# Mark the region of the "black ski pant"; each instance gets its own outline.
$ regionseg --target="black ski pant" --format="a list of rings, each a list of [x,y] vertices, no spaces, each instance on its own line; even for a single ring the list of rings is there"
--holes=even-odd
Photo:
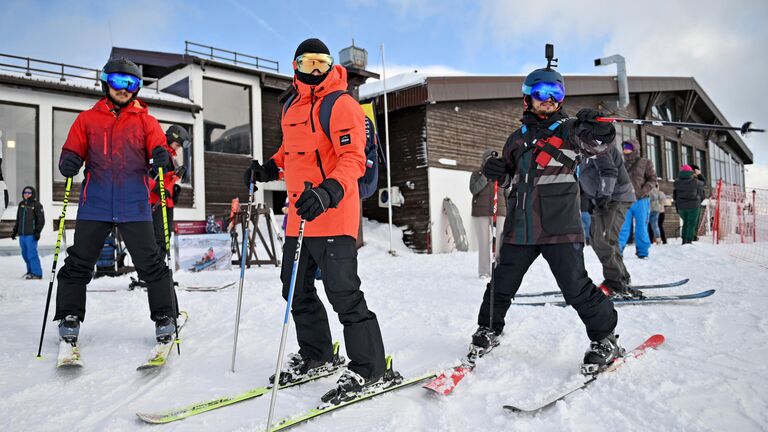
[[[305,358],[322,361],[329,361],[333,354],[332,339],[326,311],[318,296],[314,283],[315,270],[320,267],[326,295],[344,328],[344,338],[346,351],[350,360],[349,368],[366,379],[377,378],[385,373],[385,355],[382,337],[376,315],[368,309],[363,293],[360,289],[361,282],[357,274],[357,251],[354,237],[348,236],[304,238],[299,260],[292,307],[292,315],[295,323],[300,355]],[[297,237],[287,237],[284,246],[281,278],[283,285],[283,296],[287,301],[297,242]]]
[[[592,247],[603,267],[603,276],[606,284],[609,288],[621,291],[631,280],[630,275],[624,264],[618,240],[620,231],[624,223],[626,214],[632,203],[612,202],[602,210],[594,209],[590,229],[590,236],[592,243]]]
[[[67,257],[58,275],[58,285],[56,297],[56,312],[53,320],[63,319],[68,315],[77,315],[83,322],[85,317],[86,295],[87,284],[91,281],[95,265],[103,246],[104,240],[115,224],[110,222],[82,220],[77,220],[75,230],[73,245],[67,249]],[[159,315],[176,316],[173,306],[175,295],[170,285],[170,272],[157,246],[152,227],[152,222],[132,222],[116,224],[130,254],[140,279],[147,282],[150,313],[150,318]]]
[[[161,254],[165,257],[166,249],[164,228],[162,210],[162,206],[158,205],[153,211],[152,215],[153,219],[153,227],[155,239]],[[174,208],[166,208],[167,212],[167,222],[170,237],[172,233]]]
[[[617,323],[617,314],[611,301],[591,281],[584,266],[583,243],[570,243],[539,245],[518,245],[505,243],[501,249],[499,262],[493,274],[494,292],[494,315],[493,324],[489,326],[490,296],[490,283],[485,293],[478,318],[478,325],[492,328],[497,331],[503,330],[505,323],[504,318],[527,270],[538,256],[542,255],[548,263],[567,304],[574,307],[585,326],[588,337],[593,341],[602,339],[613,333]]]

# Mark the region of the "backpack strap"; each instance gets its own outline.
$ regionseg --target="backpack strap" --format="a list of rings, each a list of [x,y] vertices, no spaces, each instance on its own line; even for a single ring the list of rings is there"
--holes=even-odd
[[[292,93],[286,100],[283,106],[282,113],[283,117],[287,111],[292,103],[293,103],[296,97],[296,93]]]
[[[348,92],[339,90],[339,91],[332,92],[325,96],[321,102],[319,116],[320,124],[323,131],[328,139],[331,140],[330,121],[333,107],[339,97],[345,94],[349,94]]]

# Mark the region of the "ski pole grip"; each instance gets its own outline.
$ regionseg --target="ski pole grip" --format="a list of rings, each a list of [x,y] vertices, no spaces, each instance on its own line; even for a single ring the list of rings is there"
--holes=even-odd
[[[615,119],[607,117],[597,117],[594,119],[598,122],[602,122],[613,123]]]

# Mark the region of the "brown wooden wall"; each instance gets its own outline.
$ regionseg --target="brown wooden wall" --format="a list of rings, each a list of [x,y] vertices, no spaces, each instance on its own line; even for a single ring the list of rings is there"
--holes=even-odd
[[[205,198],[206,202],[205,211],[206,215],[213,214],[219,217],[228,218],[231,210],[231,200],[238,196],[241,203],[248,201],[248,191],[243,182],[243,172],[250,165],[251,157],[247,155],[238,155],[214,152],[205,152],[204,156],[205,170]]]
[[[267,160],[276,153],[282,142],[282,133],[280,124],[282,105],[278,99],[283,91],[267,88],[262,88],[262,129],[263,151],[263,159]]]
[[[402,207],[393,207],[393,224],[404,229],[404,243],[415,252],[431,252],[429,228],[429,195],[427,170],[426,137],[426,110],[424,106],[405,109],[390,113],[389,119],[391,135],[390,143],[391,147],[390,151],[392,178],[392,186],[398,186],[406,202]],[[385,223],[388,221],[387,207],[378,207],[378,194],[363,202],[363,216]],[[378,116],[377,123],[383,151],[385,149],[386,138],[383,126],[383,116]],[[387,188],[386,166],[381,165],[379,175],[379,188]],[[405,182],[412,182],[414,189],[409,189]]]
[[[427,134],[430,166],[467,171],[474,171],[480,166],[483,150],[492,149],[500,153],[508,136],[519,126],[522,113],[522,105],[513,100],[503,100],[450,102],[427,105]],[[457,166],[443,165],[437,161],[442,158],[456,160]]]

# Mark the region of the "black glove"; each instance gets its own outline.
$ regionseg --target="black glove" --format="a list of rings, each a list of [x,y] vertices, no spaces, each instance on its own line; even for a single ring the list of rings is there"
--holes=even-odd
[[[492,181],[498,181],[502,179],[507,173],[507,169],[506,164],[501,158],[494,158],[492,157],[487,159],[483,166],[482,171],[487,178]]]
[[[279,170],[273,159],[271,159],[262,166],[257,160],[253,160],[250,166],[244,171],[243,178],[244,183],[248,188],[250,185],[251,174],[253,173],[254,182],[267,182],[277,180],[279,177]]]
[[[67,150],[63,150],[60,158],[59,165],[59,170],[62,175],[67,178],[76,176],[83,164],[82,158],[73,152]]]
[[[186,173],[186,169],[184,166],[180,166],[175,169],[175,173],[177,177],[182,181]]]
[[[17,234],[18,234],[16,230],[13,230],[11,234],[11,238],[12,240],[16,240]]]
[[[160,146],[156,146],[152,152],[152,166],[158,173],[160,167],[167,171],[169,167],[172,167],[170,154],[168,152],[164,147]]]
[[[307,221],[312,221],[328,209],[332,207],[336,207],[344,195],[344,191],[341,185],[335,179],[325,179],[318,187],[305,190],[296,202],[297,214],[303,219]]]
[[[35,232],[34,235],[34,239],[35,241],[39,241],[41,234],[40,232]]]
[[[175,184],[173,188],[173,192],[172,199],[175,201],[177,201],[181,193],[182,189],[180,185],[179,184]]]
[[[593,138],[602,142],[608,142],[613,141],[615,134],[615,129],[612,123],[606,122],[598,122],[596,117],[604,117],[603,113],[593,109],[586,108],[579,111],[576,115],[580,127],[583,131],[587,131],[591,134]]]
[[[594,210],[598,212],[604,212],[607,208],[608,204],[612,201],[610,197],[608,196],[600,196],[594,200]]]

